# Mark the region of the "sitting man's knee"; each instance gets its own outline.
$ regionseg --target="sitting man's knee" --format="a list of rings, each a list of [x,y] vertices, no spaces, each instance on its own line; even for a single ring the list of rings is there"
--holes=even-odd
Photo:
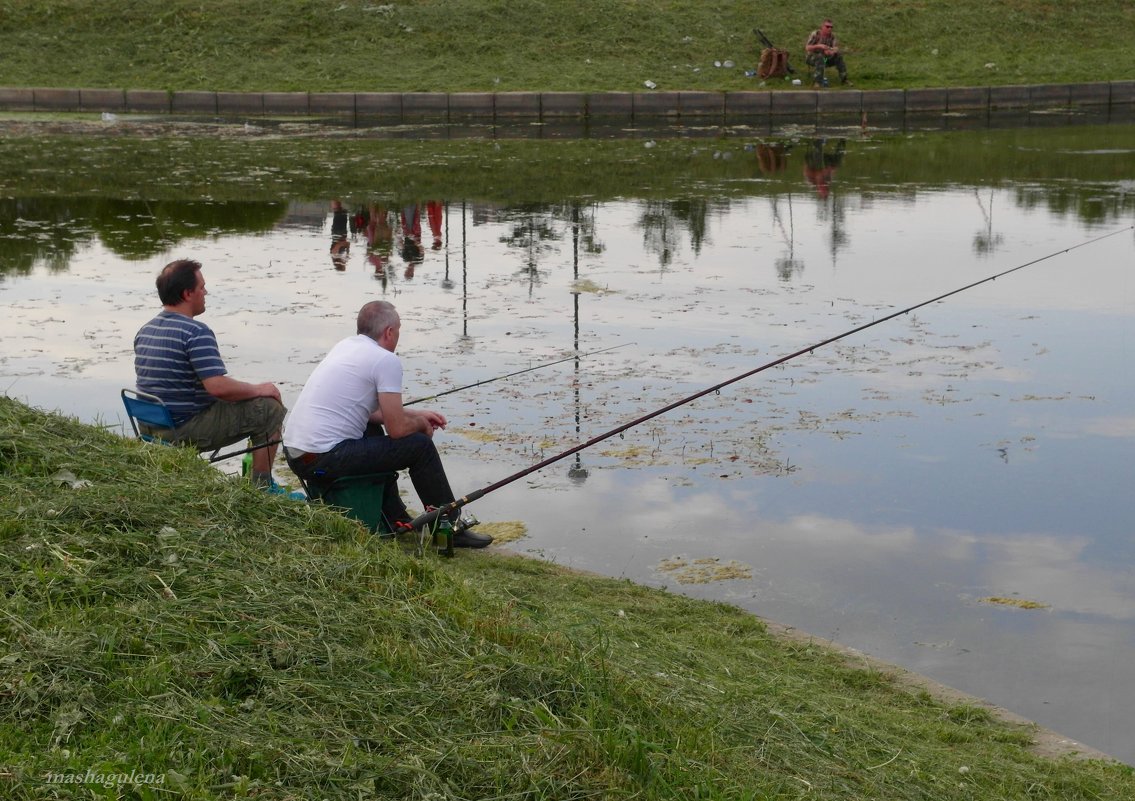
[[[253,411],[253,415],[267,432],[277,432],[281,427],[286,416],[287,410],[280,401],[273,398],[261,397],[242,402],[248,404]]]

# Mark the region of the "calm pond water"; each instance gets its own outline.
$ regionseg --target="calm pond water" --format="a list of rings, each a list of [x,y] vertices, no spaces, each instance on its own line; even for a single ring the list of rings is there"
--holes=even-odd
[[[720,140],[634,141],[634,158],[649,160],[654,149],[687,158],[691,177],[684,194],[656,198],[638,171],[621,192],[552,201],[458,195],[405,198],[395,188],[344,191],[349,250],[334,260],[331,195],[247,200],[163,200],[63,186],[22,196],[0,182],[0,303],[3,307],[0,384],[11,397],[114,427],[123,425],[117,390],[132,383],[131,339],[158,306],[152,279],[164,263],[182,255],[202,260],[210,291],[207,314],[234,377],[278,382],[287,403],[331,344],[350,333],[361,302],[386,297],[401,309],[408,397],[423,396],[580,353],[606,351],[439,398],[431,404],[451,420],[438,437],[456,492],[474,491],[676,400],[883,316],[1036,259],[1033,265],[848,337],[692,402],[508,485],[469,507],[483,521],[521,521],[528,534],[509,546],[542,559],[733,604],[931,676],[1135,764],[1135,502],[1130,468],[1135,432],[1135,127],[1114,125],[1076,131],[922,133],[789,130],[770,136],[737,131]],[[186,171],[195,157],[178,143],[168,157]],[[983,165],[1019,164],[1001,174]]]

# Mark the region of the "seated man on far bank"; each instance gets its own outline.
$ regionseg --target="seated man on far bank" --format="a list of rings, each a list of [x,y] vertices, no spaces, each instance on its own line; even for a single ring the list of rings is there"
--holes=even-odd
[[[835,67],[842,84],[850,85],[847,68],[840,50],[839,43],[833,32],[833,22],[829,19],[824,19],[820,28],[812,32],[806,41],[805,47],[807,64],[813,68],[813,88],[827,87],[828,83],[825,75],[827,67]]]
[[[323,489],[341,477],[407,470],[423,506],[439,508],[455,500],[433,438],[434,430],[446,426],[446,418],[437,412],[406,409],[402,401],[402,363],[395,353],[400,337],[400,316],[392,303],[372,300],[357,313],[356,334],[337,343],[310,376],[288,416],[284,434],[284,452],[290,468],[310,486]],[[384,487],[383,513],[394,531],[407,527],[411,519],[398,493],[395,476]],[[474,531],[453,512],[454,547],[480,548],[492,543],[492,537]]]
[[[169,410],[176,427],[172,432],[140,424],[144,432],[169,441],[192,445],[205,452],[250,439],[258,448],[252,452],[252,481],[274,495],[288,492],[274,481],[271,468],[280,438],[280,429],[286,413],[278,388],[272,383],[249,384],[228,376],[212,329],[194,319],[205,311],[206,288],[199,261],[181,259],[166,265],[155,280],[163,310],[139,330],[134,341],[136,382],[137,390],[159,397]],[[291,498],[303,499],[302,493],[290,493]]]

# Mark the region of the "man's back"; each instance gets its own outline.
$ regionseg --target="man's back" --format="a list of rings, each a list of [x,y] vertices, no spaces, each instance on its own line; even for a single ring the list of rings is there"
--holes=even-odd
[[[172,312],[162,311],[137,332],[134,342],[136,383],[139,390],[160,397],[169,409],[174,421],[178,425],[214,403],[215,399],[204,388],[200,379],[227,373],[219,353],[215,338],[209,327],[189,317]]]
[[[294,405],[287,421],[285,439],[287,447],[312,452],[328,451],[341,441],[363,437],[370,415],[378,408],[378,393],[385,392],[401,393],[402,372],[401,363],[395,354],[382,348],[371,337],[356,334],[337,343],[311,374]]]

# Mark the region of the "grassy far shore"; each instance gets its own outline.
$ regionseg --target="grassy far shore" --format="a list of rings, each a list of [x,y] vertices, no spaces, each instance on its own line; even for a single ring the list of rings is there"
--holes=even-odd
[[[807,641],[777,636],[755,617],[727,605],[696,601],[616,580],[575,574],[541,562],[489,552],[415,558],[409,543],[377,544],[360,526],[325,508],[270,497],[219,473],[187,450],[142,445],[109,432],[0,398],[0,581],[5,597],[0,623],[0,796],[7,798],[353,799],[358,798],[925,799],[929,801],[1016,799],[1114,799],[1135,797],[1135,770],[1112,762],[1041,756],[1034,749],[1035,729],[1002,721],[982,706],[929,694],[873,666]]]
[[[1135,5],[1127,0],[1084,2],[955,0],[929,3],[852,0],[824,6],[677,0],[397,0],[262,0],[235,4],[212,0],[136,0],[102,4],[87,0],[0,0],[0,87],[75,87],[230,91],[643,91],[646,80],[663,90],[739,90],[759,88],[759,81],[743,73],[757,64],[760,46],[752,30],[759,27],[791,55],[791,62],[803,74],[803,41],[825,15],[833,15],[857,87],[870,89],[1111,81],[1135,79],[1126,33],[1135,27]]]

